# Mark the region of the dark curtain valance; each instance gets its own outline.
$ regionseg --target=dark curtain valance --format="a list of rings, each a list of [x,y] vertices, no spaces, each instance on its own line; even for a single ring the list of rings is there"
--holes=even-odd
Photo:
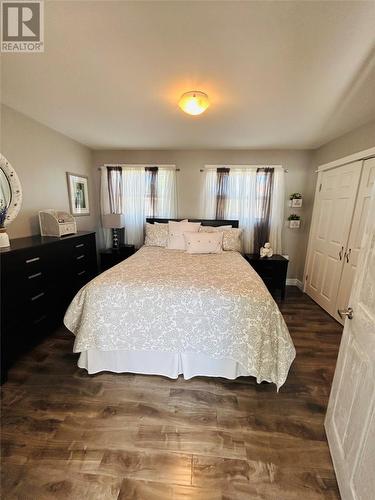
[[[257,192],[256,209],[257,215],[254,230],[254,252],[259,253],[260,249],[265,243],[269,241],[270,229],[271,208],[271,204],[273,184],[273,180],[274,168],[258,168],[256,175],[256,194]]]
[[[228,187],[228,181],[230,169],[228,168],[217,168],[217,187],[216,206],[216,210],[215,219],[225,219],[225,213],[227,197]]]
[[[148,197],[150,202],[149,204],[151,213],[147,214],[151,217],[156,217],[157,201],[157,183],[158,167],[145,167],[146,175],[147,188],[147,192],[146,196]]]

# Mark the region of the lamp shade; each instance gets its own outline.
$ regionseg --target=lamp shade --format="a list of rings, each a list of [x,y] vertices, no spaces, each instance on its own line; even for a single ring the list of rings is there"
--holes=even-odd
[[[106,214],[102,216],[103,227],[105,228],[114,229],[119,229],[124,227],[125,225],[125,219],[124,214]]]

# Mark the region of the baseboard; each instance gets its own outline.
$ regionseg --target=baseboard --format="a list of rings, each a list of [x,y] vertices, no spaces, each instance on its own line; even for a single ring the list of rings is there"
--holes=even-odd
[[[287,286],[296,286],[300,289],[302,290],[303,286],[303,282],[296,278],[287,278],[286,283]]]

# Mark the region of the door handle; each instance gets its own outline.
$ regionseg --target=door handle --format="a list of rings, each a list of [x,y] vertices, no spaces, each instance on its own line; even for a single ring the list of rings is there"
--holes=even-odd
[[[341,309],[343,310],[338,309],[337,312],[341,319],[343,319],[346,317],[351,320],[353,317],[353,312],[354,312],[352,308],[350,307],[346,308],[348,309]]]
[[[347,263],[349,263],[349,259],[351,254],[351,250],[350,248],[346,254],[346,259]]]
[[[343,254],[342,256],[344,248],[342,245],[340,252],[339,250],[339,256],[340,262],[342,259]]]

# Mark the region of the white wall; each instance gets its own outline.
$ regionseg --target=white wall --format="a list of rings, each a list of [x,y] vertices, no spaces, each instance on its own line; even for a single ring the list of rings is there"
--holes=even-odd
[[[354,153],[368,149],[375,146],[375,120],[374,120],[339,137],[325,144],[313,151],[313,163],[315,167],[344,157]]]
[[[291,211],[287,206],[287,197],[290,193],[298,191],[304,195],[303,207],[300,212],[303,220],[302,228],[298,230],[291,230],[285,227],[283,233],[283,251],[290,256],[288,274],[289,278],[297,278],[302,280],[304,263],[314,190],[316,177],[311,168],[311,153],[304,151],[275,150],[271,151],[256,150],[108,150],[93,151],[94,166],[97,182],[99,178],[98,167],[106,163],[167,163],[176,164],[181,171],[177,173],[178,179],[178,217],[185,217],[198,218],[203,215],[200,210],[200,196],[204,174],[199,171],[207,164],[281,164],[290,171],[286,175],[286,189],[285,216]]]
[[[94,230],[97,225],[97,211],[92,180],[92,154],[90,149],[67,137],[25,116],[6,106],[1,105],[1,152],[9,161],[19,176],[23,191],[23,201],[21,210],[17,217],[7,228],[10,238],[15,238],[39,234],[38,211],[45,208],[52,208],[70,212],[66,175],[66,171],[83,174],[89,176],[90,216],[76,217],[77,225],[79,230]]]

